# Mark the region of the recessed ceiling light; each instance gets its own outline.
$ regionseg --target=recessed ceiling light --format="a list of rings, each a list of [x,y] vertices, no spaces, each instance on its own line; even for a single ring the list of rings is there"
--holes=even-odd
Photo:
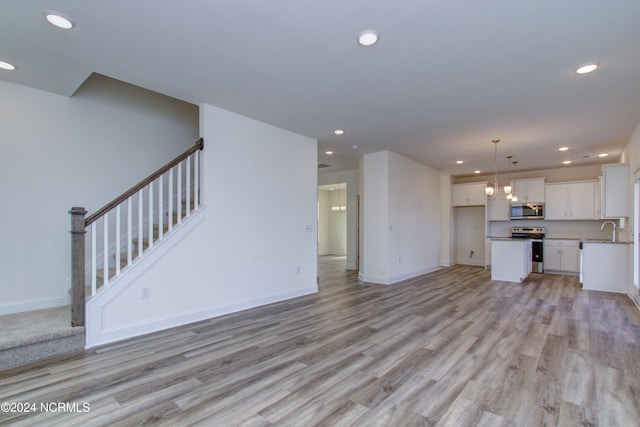
[[[482,172],[480,170],[476,170],[475,169],[474,174],[478,174]]]
[[[358,41],[361,45],[366,46],[371,46],[378,42],[379,36],[379,32],[375,30],[366,30],[361,32],[358,36]]]
[[[584,74],[589,73],[593,71],[598,68],[599,64],[595,63],[590,63],[579,67],[580,68],[576,69],[576,73],[580,74]]]
[[[14,71],[16,67],[12,64],[4,61],[0,61],[0,69],[12,71],[13,69]]]
[[[462,164],[465,162],[462,160],[457,160],[456,163],[458,164]]]
[[[602,153],[598,154],[598,157],[607,157],[608,155],[608,153]]]
[[[352,149],[355,150],[359,148],[359,146],[354,144],[353,146],[352,144]]]
[[[569,150],[569,147],[563,146],[565,147],[561,147],[557,149],[560,151],[565,151]]]
[[[340,129],[336,129],[335,131],[334,129],[334,134],[337,135],[342,135],[346,132],[344,130]]]
[[[335,152],[329,150],[324,152],[326,153],[324,154],[331,155]]]
[[[562,162],[562,163],[566,165],[566,164],[570,164],[573,162],[570,160],[566,160]]]
[[[63,14],[59,12],[53,11],[44,11],[43,14],[48,22],[57,27],[63,29],[70,29],[74,27],[74,23],[67,17]]]

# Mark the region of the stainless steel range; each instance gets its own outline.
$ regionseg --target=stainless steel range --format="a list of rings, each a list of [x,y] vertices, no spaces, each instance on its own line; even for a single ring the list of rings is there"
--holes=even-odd
[[[543,256],[543,243],[546,231],[544,227],[532,227],[520,226],[520,227],[511,227],[511,238],[524,238],[532,240],[532,272],[537,273],[544,273]]]

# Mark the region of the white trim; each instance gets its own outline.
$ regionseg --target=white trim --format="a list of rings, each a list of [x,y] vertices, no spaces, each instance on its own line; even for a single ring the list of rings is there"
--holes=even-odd
[[[88,332],[85,348],[89,348],[118,341],[166,329],[200,321],[248,309],[307,295],[318,293],[317,286],[311,284],[311,286],[284,293],[274,295],[253,300],[249,300],[236,304],[219,307],[214,307],[175,314],[170,316],[160,317],[113,328],[105,328],[100,331],[93,331],[91,338]],[[102,318],[104,306],[98,315]],[[89,330],[89,324],[87,324],[87,331]]]
[[[457,265],[480,266],[481,267],[485,265],[484,260],[480,260],[476,259],[475,260],[463,259],[458,259],[456,263],[456,265]]]
[[[358,280],[369,283],[387,285],[392,285],[402,281],[410,279],[426,274],[436,271],[440,270],[441,266],[436,266],[421,270],[389,277],[387,278],[371,276],[366,276],[360,272],[358,275]]]
[[[12,314],[17,313],[63,306],[68,306],[69,304],[68,298],[66,296],[36,299],[4,305],[0,305],[0,315]],[[68,318],[71,322],[71,317]]]
[[[412,272],[394,276],[389,277],[390,284],[394,284],[406,280],[411,279],[436,271],[440,270],[440,266],[435,266],[417,271]]]
[[[148,250],[140,261],[122,270],[122,274],[109,283],[107,287],[89,300],[86,305],[85,321],[86,339],[85,349],[146,334],[235,312],[268,304],[302,296],[317,293],[318,289],[315,283],[286,292],[248,300],[225,306],[211,307],[178,313],[131,323],[114,327],[106,327],[105,313],[111,303],[115,298],[137,282],[153,264],[198,226],[204,219],[204,206],[191,213],[180,225],[175,227],[173,232],[157,243],[152,249]]]
[[[110,301],[134,283],[148,269],[184,237],[192,231],[197,225],[203,221],[205,207],[203,206],[196,211],[192,211],[192,215],[185,219],[180,225],[176,225],[172,233],[156,243],[153,247],[144,252],[143,257],[133,264],[124,268],[121,274],[108,283],[106,287],[88,300],[86,304],[85,319],[87,348],[97,345],[96,343],[103,342],[100,338],[104,328],[103,311]]]

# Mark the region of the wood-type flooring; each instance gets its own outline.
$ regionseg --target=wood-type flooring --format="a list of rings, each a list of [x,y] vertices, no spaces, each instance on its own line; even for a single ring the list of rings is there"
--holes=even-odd
[[[391,286],[358,283],[356,273],[344,270],[344,258],[320,257],[320,293],[160,332],[78,354],[0,372],[0,402],[6,402],[0,413],[0,425],[89,425],[318,426],[635,426],[640,426],[640,312],[626,295],[581,290],[576,277],[534,274],[522,284],[490,281],[490,272],[478,267],[454,266]]]

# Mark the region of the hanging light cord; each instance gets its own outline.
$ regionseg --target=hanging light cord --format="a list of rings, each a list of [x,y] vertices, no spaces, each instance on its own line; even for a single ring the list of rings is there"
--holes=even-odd
[[[493,140],[494,146],[494,165],[495,169],[494,180],[494,187],[497,193],[498,187],[498,176],[497,157],[497,144],[500,140]]]

